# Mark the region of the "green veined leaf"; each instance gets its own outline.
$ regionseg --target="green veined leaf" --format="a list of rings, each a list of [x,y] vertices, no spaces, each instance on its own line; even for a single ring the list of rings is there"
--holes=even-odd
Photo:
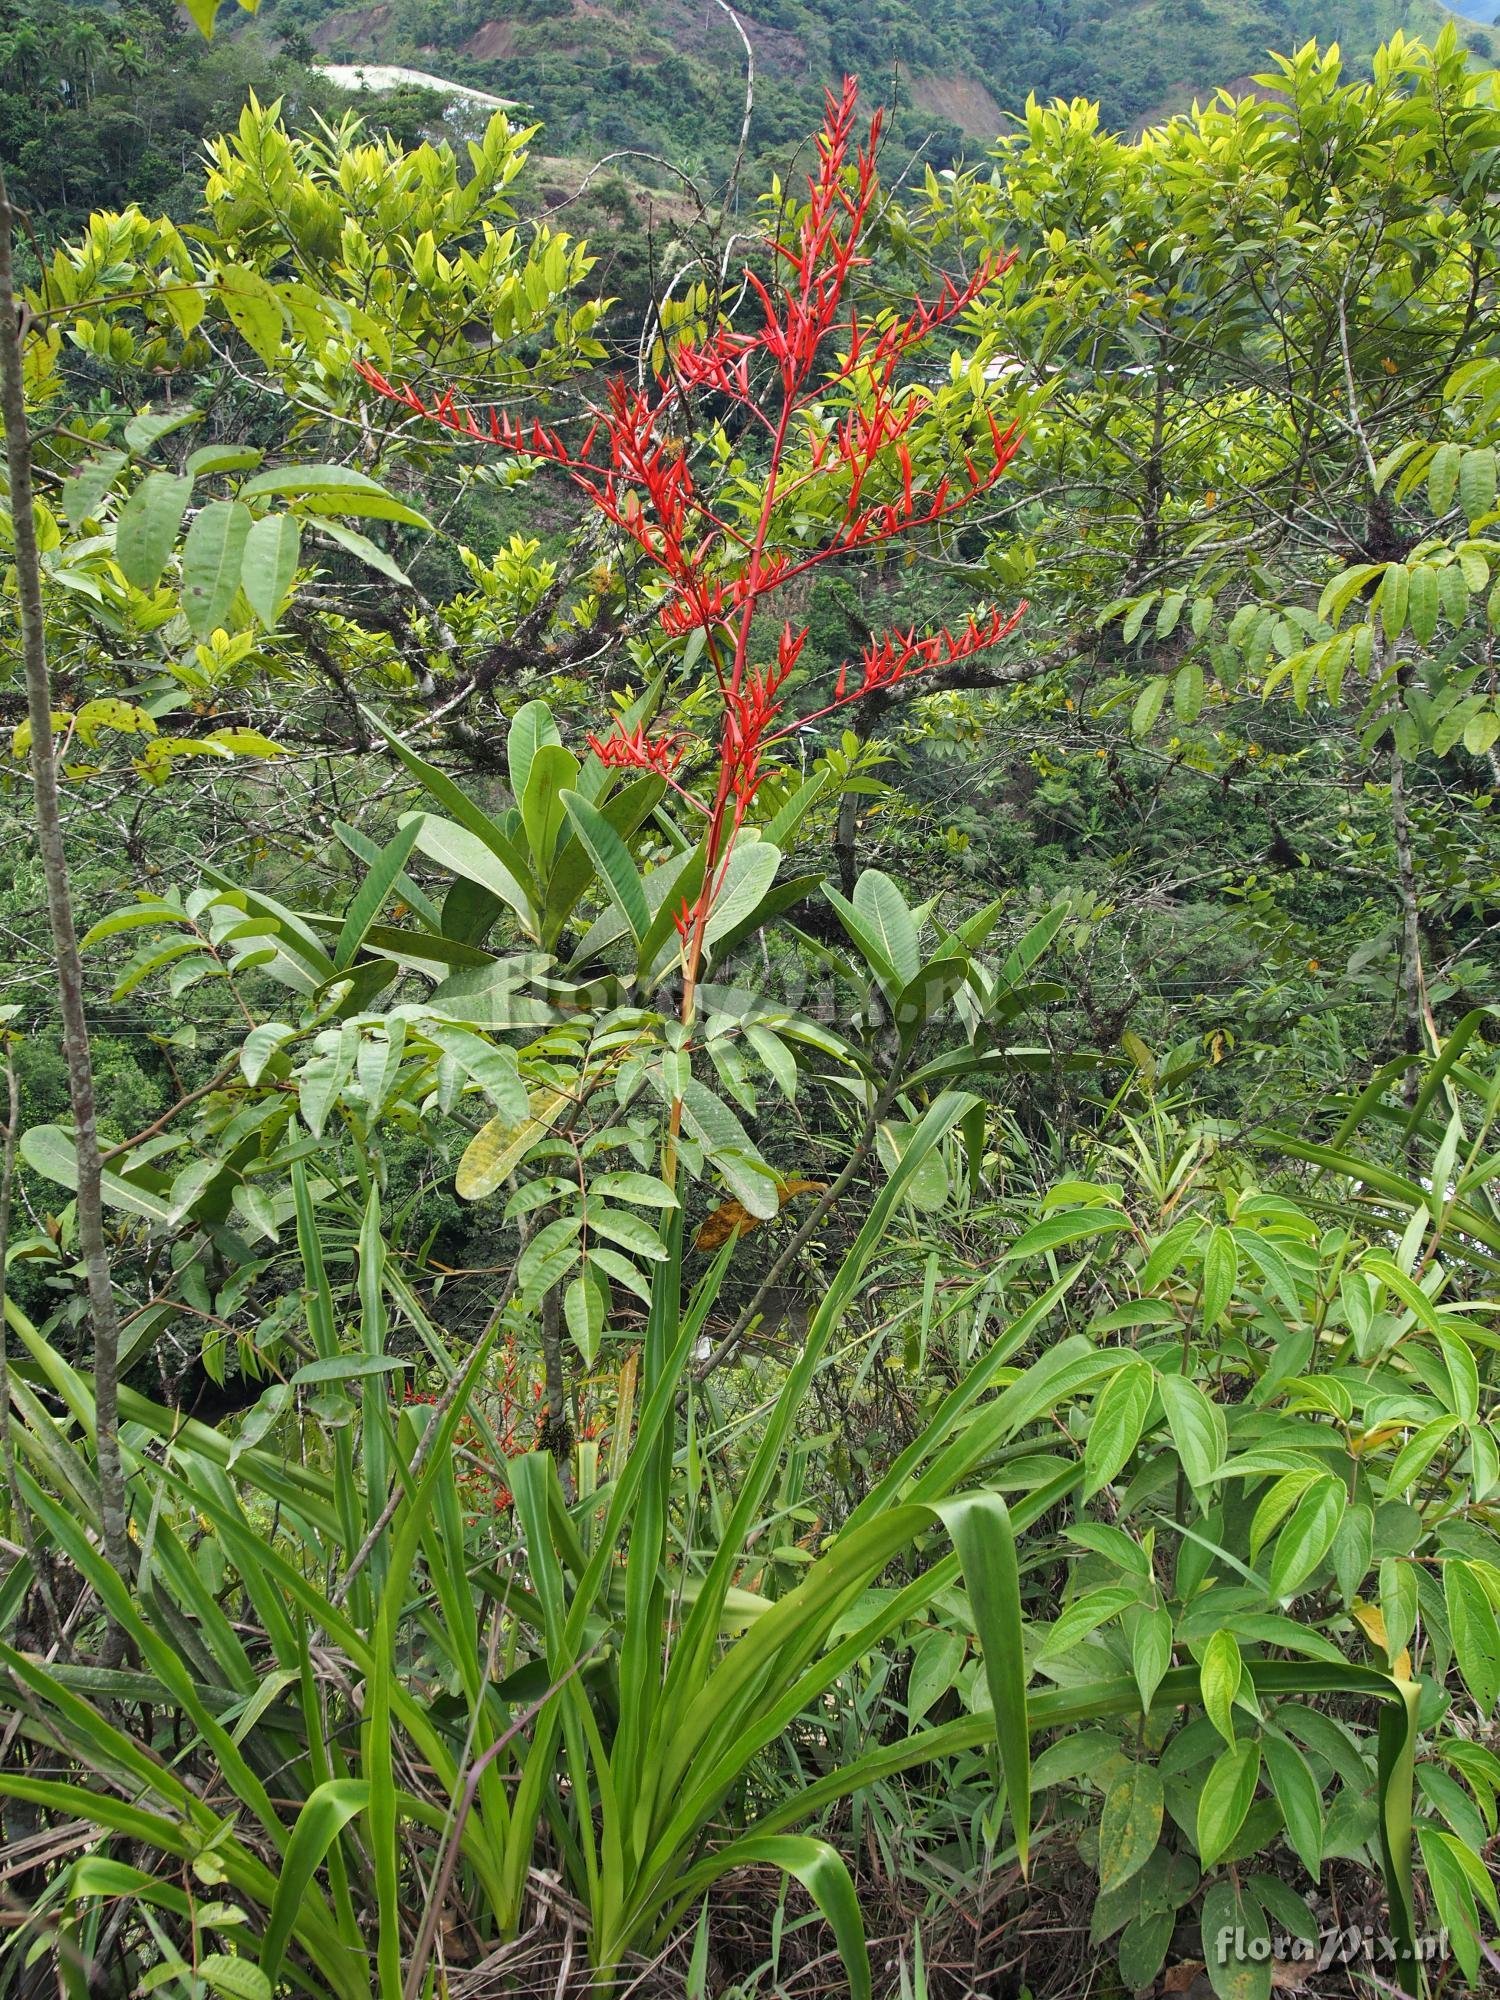
[[[566,1326],[586,1365],[591,1368],[598,1354],[610,1302],[607,1286],[586,1260],[584,1270],[567,1284],[564,1296],[564,1317]]]
[[[222,266],[215,280],[215,289],[236,329],[267,367],[274,365],[283,333],[284,310],[275,290],[260,273],[249,267],[232,263]],[[216,8],[209,7],[206,0],[199,0],[200,9],[211,23]],[[194,17],[202,28],[204,24],[199,11],[194,11]]]
[[[1201,1921],[1201,1936],[1206,1970],[1217,2000],[1269,2000],[1273,1977],[1269,1932],[1263,1907],[1245,1886],[1226,1879],[1210,1884],[1204,1899]]]
[[[1109,1378],[1096,1399],[1085,1445],[1085,1499],[1110,1482],[1129,1460],[1138,1444],[1155,1391],[1155,1378],[1149,1366],[1139,1359],[1131,1359]]]
[[[578,1259],[582,1217],[575,1215],[560,1217],[547,1224],[527,1243],[518,1260],[516,1273],[518,1293],[524,1306],[533,1307],[562,1279]]]
[[[942,1629],[934,1629],[924,1634],[913,1647],[907,1687],[906,1707],[909,1726],[915,1727],[953,1685],[965,1656],[966,1642],[962,1634]]]
[[[171,554],[194,486],[192,480],[153,470],[145,476],[127,500],[116,522],[115,553],[122,573],[135,588],[148,592],[155,589]]]
[[[506,740],[507,767],[513,799],[519,807],[526,794],[532,764],[539,749],[550,746],[561,746],[561,738],[550,708],[545,701],[534,700],[524,704],[511,719]]]
[[[284,600],[294,581],[300,553],[300,527],[294,515],[280,511],[255,520],[246,534],[239,583],[253,612],[267,631],[275,627]]]
[[[1285,1737],[1268,1732],[1262,1743],[1268,1778],[1283,1815],[1288,1840],[1312,1879],[1320,1880],[1324,1819],[1319,1787],[1304,1757]]]
[[[1469,449],[1464,452],[1459,471],[1459,496],[1465,514],[1471,525],[1492,512],[1495,506],[1497,486],[1497,464],[1495,448],[1483,446]]]
[[[1144,1609],[1137,1620],[1132,1635],[1132,1669],[1140,1692],[1143,1709],[1149,1710],[1155,1693],[1171,1663],[1173,1628],[1171,1614],[1166,1608],[1158,1606]]]
[[[1236,1739],[1232,1710],[1245,1672],[1238,1643],[1232,1631],[1221,1628],[1209,1638],[1200,1667],[1200,1682],[1204,1707],[1208,1717],[1228,1745],[1232,1746]]]
[[[1287,1602],[1316,1571],[1331,1548],[1347,1507],[1347,1491],[1341,1480],[1330,1476],[1319,1479],[1305,1492],[1277,1540],[1270,1567],[1269,1594],[1275,1599]]]
[[[1500,1694],[1500,1626],[1486,1590],[1469,1564],[1451,1556],[1443,1565],[1444,1592],[1454,1651],[1461,1675],[1485,1718],[1491,1717]]]
[[[236,501],[215,501],[202,508],[192,521],[184,546],[182,564],[183,579],[182,604],[190,628],[198,639],[206,639],[217,629],[225,628],[239,587],[242,556],[253,519],[248,508]]]
[[[1198,1491],[1206,1490],[1227,1456],[1227,1425],[1222,1411],[1193,1380],[1182,1376],[1165,1375],[1157,1377],[1157,1387],[1175,1444],[1190,1483]]]
[[[899,888],[892,879],[877,869],[863,870],[854,887],[852,903],[878,945],[884,961],[890,965],[902,985],[915,978],[920,967],[919,937],[916,923]]]
[[[408,525],[426,528],[431,525],[427,518],[390,494],[379,482],[355,468],[331,464],[313,464],[270,468],[244,483],[238,491],[243,500],[272,496],[311,500],[316,504],[334,507],[335,511],[396,520]]]
[[[1258,1741],[1249,1737],[1226,1749],[1218,1756],[1204,1781],[1198,1800],[1196,1832],[1202,1866],[1206,1871],[1228,1850],[1243,1824],[1253,1801],[1260,1768],[1260,1747]]]
[[[1106,1893],[1118,1888],[1144,1865],[1157,1846],[1163,1821],[1165,1797],[1162,1780],[1154,1765],[1133,1762],[1128,1769],[1112,1779],[1104,1796],[1099,1833],[1099,1869],[1101,1890]]]

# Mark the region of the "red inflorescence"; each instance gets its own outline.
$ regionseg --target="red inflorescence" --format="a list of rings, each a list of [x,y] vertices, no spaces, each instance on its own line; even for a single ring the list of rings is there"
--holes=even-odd
[[[671,733],[648,736],[640,725],[630,728],[618,722],[610,736],[603,738],[591,733],[587,737],[588,746],[606,766],[617,768],[634,768],[669,777],[681,762],[684,754],[679,736]]]
[[[867,260],[861,248],[876,198],[880,112],[856,145],[857,85],[851,77],[828,100],[807,202],[791,237],[771,244],[777,261],[769,280],[744,273],[763,315],[754,332],[721,326],[701,340],[681,343],[651,390],[616,379],[579,442],[501,411],[466,411],[448,391],[434,404],[361,362],[360,375],[382,397],[455,433],[561,469],[638,549],[661,580],[660,626],[674,639],[701,632],[721,703],[703,888],[680,928],[691,976],[730,849],[764,775],[765,747],[849,702],[1000,645],[1027,607],[974,619],[961,632],[891,632],[867,645],[859,662],[840,669],[833,700],[796,720],[782,720],[783,691],[807,635],[784,626],[773,666],[751,664],[751,631],[758,611],[782,586],[821,563],[948,520],[992,488],[1016,452],[1018,438],[986,412],[987,438],[933,482],[914,468],[910,439],[933,398],[926,388],[897,381],[902,363],[937,331],[956,322],[1010,266],[1010,257],[988,259],[964,282],[945,281],[937,297],[872,325],[846,306],[850,277]],[[696,485],[686,440],[689,395],[705,391],[726,398],[771,441],[755,529],[734,524]],[[605,764],[653,772],[673,784],[686,750],[680,736],[619,725],[588,743]],[[821,539],[809,549],[793,529],[794,498],[813,485],[821,490]]]

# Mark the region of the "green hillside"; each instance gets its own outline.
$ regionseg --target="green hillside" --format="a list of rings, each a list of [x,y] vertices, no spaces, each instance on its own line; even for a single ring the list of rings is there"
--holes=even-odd
[[[940,154],[989,138],[1028,95],[1097,97],[1109,122],[1125,126],[1176,108],[1264,68],[1266,51],[1337,38],[1352,57],[1363,58],[1394,30],[1432,35],[1447,11],[1428,0],[929,0],[761,0],[739,13],[754,47],[757,71],[754,148],[771,153],[806,129],[810,100],[828,77],[849,69],[894,91],[900,135],[933,143]],[[264,21],[325,59],[410,61],[529,103],[546,123],[550,147],[590,151],[634,147],[707,162],[739,138],[741,49],[732,24],[712,0],[456,0],[381,0],[355,8],[317,0],[268,0]],[[1479,54],[1489,55],[1488,33],[1477,25],[1465,30]]]
[[[264,0],[254,19],[229,8],[216,41],[205,46],[170,0],[0,0],[0,160],[43,238],[65,233],[93,210],[137,201],[183,212],[201,138],[234,122],[249,92],[283,102],[293,123],[337,114],[348,99],[317,71],[320,64],[365,60],[407,65],[523,102],[545,127],[545,154],[591,160],[620,151],[628,180],[669,189],[682,171],[711,184],[724,176],[741,138],[744,48],[720,0],[370,0]],[[896,153],[917,151],[939,166],[985,145],[1030,95],[1097,98],[1109,125],[1138,126],[1261,71],[1268,50],[1337,39],[1358,66],[1395,29],[1430,37],[1446,13],[1430,0],[893,0],[761,0],[740,15],[754,48],[756,79],[748,180],[781,167],[819,114],[824,82],[852,70],[888,97]],[[441,119],[441,102],[417,90],[361,102],[376,124],[408,140]],[[1481,60],[1491,57],[1492,30],[1466,21],[1462,33]]]

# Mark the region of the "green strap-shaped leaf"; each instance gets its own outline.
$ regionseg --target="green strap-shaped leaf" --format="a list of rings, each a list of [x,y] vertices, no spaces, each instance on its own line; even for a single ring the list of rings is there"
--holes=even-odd
[[[299,1912],[328,1851],[349,1821],[368,1807],[371,1786],[361,1780],[339,1779],[322,1783],[308,1796],[299,1813],[281,1867],[277,1888],[258,1955],[261,1970],[274,1985]]]
[[[979,1492],[933,1506],[957,1549],[982,1649],[985,1675],[992,1701],[997,1742],[1021,1870],[1028,1871],[1030,1822],[1030,1768],[1025,1665],[1019,1575],[1014,1535],[1006,1503],[995,1493]]]
[[[849,2000],[870,2000],[871,1978],[864,1925],[853,1883],[842,1857],[828,1843],[806,1836],[753,1834],[731,1844],[694,1869],[684,1883],[684,1893],[695,1893],[734,1868],[762,1864],[776,1867],[800,1882],[813,1898],[832,1931],[847,1975]]]
[[[554,853],[568,823],[562,802],[563,794],[577,784],[580,766],[572,753],[559,744],[546,743],[539,746],[531,761],[525,792],[520,802],[523,825],[535,877],[540,885],[548,880]]]
[[[622,839],[598,809],[574,791],[564,791],[561,799],[579,837],[590,855],[611,898],[626,921],[638,948],[644,943],[651,926],[651,916],[641,878]]]
[[[334,952],[334,967],[341,972],[350,965],[370,928],[393,890],[417,837],[422,822],[414,818],[406,822],[378,855],[348,909]]]
[[[536,927],[536,894],[524,856],[509,843],[497,827],[489,839],[471,827],[424,812],[416,816],[418,848],[427,856],[511,907],[534,935]],[[449,922],[446,910],[442,922]]]
[[[411,877],[403,874],[397,878],[396,886],[401,897],[422,922],[434,932],[441,930],[441,914],[437,906]],[[341,843],[358,859],[370,866],[374,864],[382,850],[379,845],[357,829],[342,822],[334,822],[334,831]]]

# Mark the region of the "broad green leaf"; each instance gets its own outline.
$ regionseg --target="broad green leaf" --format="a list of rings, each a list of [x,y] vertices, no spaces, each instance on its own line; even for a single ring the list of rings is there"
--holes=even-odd
[[[256,1025],[247,1036],[240,1050],[239,1063],[246,1082],[253,1087],[259,1082],[269,1061],[281,1045],[292,1038],[296,1031],[290,1026],[276,1021],[268,1021]]]
[[[1129,1460],[1138,1444],[1155,1391],[1155,1379],[1149,1365],[1138,1359],[1131,1359],[1108,1379],[1095,1401],[1084,1453],[1086,1476],[1083,1490],[1085,1499],[1110,1482]]]
[[[1234,1702],[1239,1691],[1244,1671],[1239,1645],[1232,1632],[1221,1628],[1209,1638],[1200,1667],[1200,1683],[1204,1707],[1215,1728],[1231,1747],[1236,1739],[1233,1718]]]
[[[566,1326],[586,1365],[592,1367],[599,1351],[609,1303],[606,1286],[585,1260],[585,1269],[568,1283],[564,1296],[564,1317]]]
[[[1157,1769],[1149,1763],[1133,1763],[1111,1781],[1104,1795],[1099,1832],[1099,1869],[1101,1889],[1107,1892],[1117,1888],[1145,1864],[1158,1844],[1164,1813],[1164,1787]]]
[[[294,515],[280,511],[255,520],[246,534],[241,564],[240,585],[253,612],[267,631],[275,627],[281,608],[295,578],[300,551],[300,527]]]
[[[85,520],[94,517],[127,461],[126,453],[112,450],[98,453],[79,467],[78,471],[64,480],[62,491],[63,507],[69,522],[76,532],[81,532]]]
[[[855,883],[852,900],[853,905],[879,946],[882,956],[895,972],[898,983],[903,986],[917,975],[920,965],[919,937],[916,923],[896,883],[879,870],[866,869]]]
[[[1157,1387],[1174,1441],[1188,1479],[1196,1491],[1206,1491],[1227,1456],[1227,1429],[1223,1412],[1192,1379],[1176,1375],[1162,1375],[1157,1377]]]
[[[1238,1276],[1238,1254],[1234,1236],[1227,1227],[1217,1226],[1211,1230],[1204,1253],[1202,1300],[1203,1325],[1206,1332],[1212,1331],[1223,1317],[1232,1299]]]
[[[705,932],[706,941],[712,944],[737,927],[759,907],[773,883],[782,858],[779,850],[765,841],[741,842],[732,851],[723,881],[718,890]]]
[[[679,1204],[677,1195],[658,1176],[636,1171],[621,1170],[606,1173],[589,1182],[589,1197],[632,1202],[653,1208],[676,1208]]]
[[[576,1215],[560,1217],[545,1225],[527,1243],[518,1260],[516,1274],[518,1292],[524,1306],[533,1307],[566,1275],[578,1258],[582,1218]]]
[[[495,851],[504,840],[498,829],[489,828],[490,838],[472,828],[426,812],[417,816],[416,846],[430,859],[484,889],[514,910],[530,928],[535,928],[536,912],[532,889],[522,856],[508,860]]]
[[[1500,1630],[1491,1600],[1477,1574],[1466,1562],[1450,1557],[1443,1565],[1443,1587],[1455,1656],[1465,1683],[1486,1720],[1491,1719],[1500,1693]]]
[[[1201,1936],[1205,1969],[1218,2000],[1268,2000],[1272,1987],[1273,1971],[1269,1932],[1264,1912],[1258,1900],[1246,1888],[1226,1879],[1211,1883],[1204,1897],[1201,1921]]]
[[[301,1366],[290,1379],[292,1386],[300,1387],[323,1383],[362,1379],[404,1371],[413,1365],[409,1359],[381,1354],[352,1354],[321,1357]]]
[[[1464,512],[1471,525],[1492,512],[1495,506],[1497,486],[1497,463],[1495,449],[1489,445],[1469,448],[1464,452],[1459,471],[1459,495]]]
[[[196,1976],[211,1992],[226,1996],[226,2000],[272,2000],[273,1987],[271,1981],[259,1964],[252,1958],[222,1953],[207,1953],[199,1959],[194,1969]]]
[[[1134,1586],[1108,1585],[1087,1593],[1065,1608],[1047,1632],[1037,1658],[1046,1659],[1064,1655],[1100,1626],[1114,1619],[1138,1600],[1139,1592]]]
[[[684,1081],[682,1095],[682,1119],[689,1136],[697,1140],[734,1195],[753,1217],[767,1221],[780,1211],[780,1187],[776,1176],[761,1157],[733,1111],[699,1081],[689,1076]],[[659,1086],[670,1102],[670,1092],[663,1083]]]
[[[558,842],[568,823],[562,797],[577,784],[580,768],[577,760],[568,749],[556,744],[540,744],[533,757],[521,806],[522,820],[534,870],[539,884],[548,877]]]
[[[1309,1875],[1316,1881],[1320,1878],[1322,1862],[1323,1809],[1318,1785],[1304,1757],[1284,1736],[1269,1732],[1262,1741],[1268,1778],[1283,1815],[1287,1838]]]
[[[129,584],[148,593],[156,588],[174,547],[193,488],[193,480],[153,470],[144,477],[121,509],[116,525],[115,556]]]
[[[354,468],[331,464],[274,467],[256,475],[239,488],[239,497],[247,501],[271,496],[310,500],[317,509],[396,520],[415,527],[431,527],[426,517],[389,493],[379,482]]]
[[[207,639],[216,629],[225,628],[239,587],[242,556],[253,518],[247,508],[238,502],[215,501],[202,508],[192,521],[184,546],[182,604],[190,628],[198,639]]]
[[[1230,1847],[1244,1822],[1253,1800],[1260,1767],[1260,1748],[1257,1740],[1249,1737],[1224,1750],[1215,1761],[1205,1779],[1198,1799],[1196,1832],[1201,1862],[1205,1872]]]
[[[1451,441],[1437,446],[1428,470],[1428,500],[1434,517],[1439,518],[1448,512],[1457,490],[1460,465],[1460,447]]]
[[[1171,1614],[1165,1607],[1157,1606],[1143,1610],[1136,1622],[1132,1636],[1132,1667],[1144,1709],[1149,1710],[1155,1693],[1171,1663],[1173,1628]]]
[[[1278,1538],[1270,1565],[1269,1593],[1273,1599],[1290,1600],[1319,1567],[1333,1544],[1347,1505],[1347,1490],[1341,1480],[1330,1476],[1321,1479],[1307,1489]]]
[[[19,1144],[20,1155],[25,1164],[48,1179],[77,1192],[77,1164],[74,1138],[56,1124],[36,1126],[22,1133]],[[168,1225],[173,1219],[172,1203],[167,1195],[127,1180],[107,1167],[102,1172],[102,1197],[106,1205],[161,1225]]]
[[[511,720],[506,738],[506,756],[512,796],[518,807],[525,797],[532,764],[538,750],[545,746],[560,746],[561,738],[549,707],[545,701],[533,700],[523,705]]]
[[[1413,635],[1422,646],[1429,645],[1436,633],[1439,611],[1437,574],[1429,564],[1414,564],[1410,571],[1409,584],[1408,620]]]
[[[1160,715],[1170,684],[1166,676],[1154,676],[1143,685],[1133,706],[1131,717],[1131,733],[1139,738],[1147,735]]]
[[[966,1642],[962,1634],[942,1629],[934,1629],[924,1634],[913,1647],[907,1687],[906,1709],[909,1726],[914,1727],[923,1720],[935,1704],[953,1685],[965,1656]]]
[[[222,267],[215,281],[215,289],[236,329],[267,367],[274,365],[283,332],[284,310],[276,291],[259,272],[247,266],[230,263]],[[212,21],[212,11],[205,0],[200,0],[201,9]]]

